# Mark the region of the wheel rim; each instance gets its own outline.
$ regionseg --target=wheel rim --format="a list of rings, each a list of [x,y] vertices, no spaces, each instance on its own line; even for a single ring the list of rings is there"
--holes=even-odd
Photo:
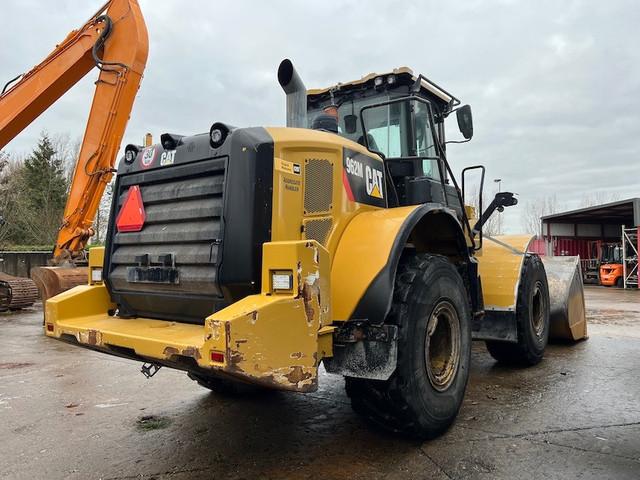
[[[429,380],[434,389],[438,391],[444,391],[449,388],[455,378],[459,366],[460,348],[460,323],[458,315],[452,304],[447,301],[440,301],[433,310],[428,320],[425,341],[425,364]]]
[[[545,300],[543,294],[542,282],[538,281],[534,285],[530,312],[531,324],[537,337],[542,337],[545,325]]]

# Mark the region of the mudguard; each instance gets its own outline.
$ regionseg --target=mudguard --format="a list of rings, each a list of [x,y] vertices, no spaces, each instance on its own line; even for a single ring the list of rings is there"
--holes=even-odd
[[[446,219],[448,229],[455,232],[455,237],[449,246],[457,252],[465,251],[464,255],[468,256],[463,231],[453,211],[438,204],[425,204],[420,205],[377,210],[361,213],[354,218],[346,228],[341,238],[332,263],[331,280],[331,287],[334,317],[337,321],[364,320],[373,325],[381,325],[390,309],[393,295],[394,280],[401,255],[412,233],[421,221],[431,215],[437,214]],[[413,238],[414,243],[419,243],[420,238]]]
[[[534,236],[528,235],[507,235],[492,237],[485,234],[482,249],[475,254],[479,264],[479,270],[481,281],[484,306],[484,315],[474,318],[472,332],[474,340],[493,340],[511,342],[517,342],[516,310],[517,302],[517,294],[526,251]]]
[[[479,268],[482,284],[485,312],[515,312],[516,308],[519,283],[525,254],[533,237],[529,235],[504,235],[492,237],[485,234],[482,249],[475,255],[479,262]]]
[[[478,299],[477,262],[469,257],[469,249],[461,226],[456,217],[455,212],[438,204],[426,204],[417,206],[401,207],[360,213],[350,222],[340,240],[332,265],[331,283],[334,320],[346,322],[338,327],[334,336],[334,356],[323,361],[328,372],[350,377],[380,380],[387,380],[395,370],[397,361],[397,326],[383,323],[391,307],[396,274],[402,253],[409,246],[419,252],[439,253],[457,258],[463,257],[469,261],[467,270],[472,297]]]

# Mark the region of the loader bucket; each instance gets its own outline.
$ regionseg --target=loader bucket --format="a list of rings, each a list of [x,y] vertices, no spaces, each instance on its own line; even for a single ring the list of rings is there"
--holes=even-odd
[[[88,267],[37,267],[31,269],[31,278],[37,285],[43,304],[50,298],[74,287],[80,285],[84,285],[88,283]]]
[[[550,303],[550,339],[575,341],[587,338],[586,313],[585,308],[583,284],[579,261],[579,257],[575,256],[551,257],[541,256],[546,271],[549,289]]]

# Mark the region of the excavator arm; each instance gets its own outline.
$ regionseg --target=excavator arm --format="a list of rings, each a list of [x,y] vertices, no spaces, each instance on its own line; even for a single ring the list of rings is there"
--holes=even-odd
[[[92,225],[104,190],[112,176],[115,160],[143,74],[148,54],[148,40],[146,26],[137,0],[110,0],[78,30],[72,31],[63,42],[37,66],[5,87],[0,96],[0,150],[90,71],[95,67],[100,70],[88,121],[76,165],[62,222],[54,252],[55,263],[73,259],[82,251],[93,232]]]
[[[146,26],[137,0],[110,0],[79,29],[73,31],[42,62],[27,73],[9,81],[0,94],[0,150],[90,71],[95,67],[100,71],[80,152],[76,163],[62,222],[54,250],[54,264],[65,266],[33,268],[30,275],[38,287],[43,301],[63,291],[87,281],[87,268],[74,268],[72,261],[81,255],[93,231],[92,225],[103,193],[112,176],[116,157],[142,77],[148,54],[148,40]],[[26,295],[19,278],[0,278],[0,307],[6,303],[10,309],[15,305],[36,301],[32,289]]]

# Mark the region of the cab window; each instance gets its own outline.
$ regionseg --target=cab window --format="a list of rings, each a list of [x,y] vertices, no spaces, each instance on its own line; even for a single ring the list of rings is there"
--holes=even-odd
[[[420,161],[416,168],[416,175],[440,179],[440,164],[432,120],[433,116],[429,104],[418,100],[411,99],[403,101],[376,106],[366,107],[362,110],[362,116],[370,149],[381,153],[387,158],[415,158]]]
[[[410,107],[409,102],[401,102],[393,103],[362,109],[362,115],[366,130],[368,145],[371,150],[378,151],[388,158],[399,158],[411,156],[410,137],[407,135],[410,130]]]
[[[421,102],[413,102],[415,123],[415,128],[416,156],[423,157],[422,163],[423,175],[433,178],[439,178],[439,157],[437,156],[436,143],[432,121],[432,117],[429,105]]]

